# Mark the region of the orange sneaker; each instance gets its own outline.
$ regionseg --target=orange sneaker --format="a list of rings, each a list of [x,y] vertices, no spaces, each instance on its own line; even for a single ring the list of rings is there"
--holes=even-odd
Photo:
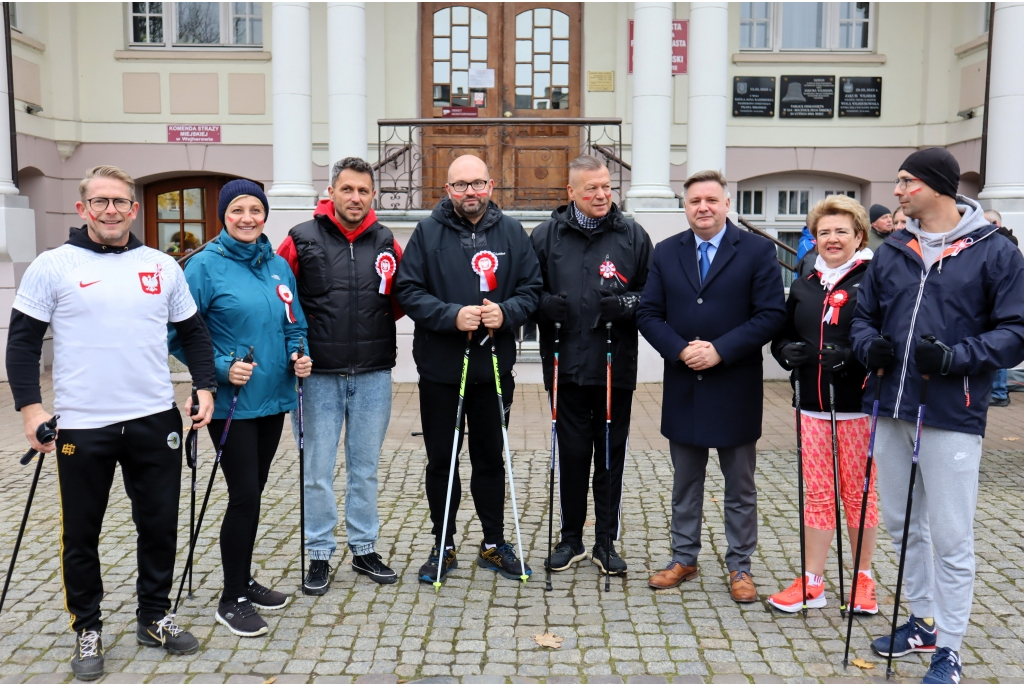
[[[856,590],[856,606],[853,607],[853,612],[863,614],[878,614],[878,607],[876,598],[875,583],[873,578],[859,571]]]
[[[806,604],[806,608],[822,608],[826,606],[827,602],[824,595],[824,583],[816,586],[807,585],[806,603],[801,601],[802,581],[798,576],[790,586],[781,592],[768,597],[768,603],[782,611],[790,613],[798,613]],[[858,587],[858,595],[860,591]]]

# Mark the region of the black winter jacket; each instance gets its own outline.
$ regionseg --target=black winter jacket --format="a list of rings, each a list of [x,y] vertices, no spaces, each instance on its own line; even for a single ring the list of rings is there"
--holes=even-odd
[[[435,208],[430,217],[419,222],[408,243],[396,278],[394,292],[401,308],[415,323],[413,354],[420,377],[434,382],[459,384],[467,335],[456,328],[456,316],[463,306],[481,304],[484,298],[500,304],[504,318],[503,326],[495,332],[500,373],[504,375],[512,370],[516,354],[515,332],[536,310],[542,286],[540,269],[528,235],[518,221],[503,214],[496,204],[490,203],[485,214],[475,226],[455,213],[451,200],[445,197]],[[486,329],[482,327],[474,332],[468,376],[468,383],[493,382],[494,377]],[[497,256],[496,289],[481,293],[480,277],[472,268],[473,256],[485,249]]]
[[[783,367],[792,372],[791,385],[798,373],[801,384],[801,408],[810,411],[830,411],[829,385],[830,373],[817,363],[815,353],[827,344],[848,350],[852,348],[849,332],[855,309],[860,285],[870,262],[862,261],[854,266],[837,282],[832,291],[827,291],[823,288],[817,271],[796,280],[792,284],[787,302],[787,315],[785,327],[772,343],[772,354]],[[865,367],[851,354],[845,365],[831,378],[835,391],[837,412],[861,412]],[[795,370],[788,366],[782,354],[782,347],[793,342],[804,342],[811,360]],[[823,322],[829,309],[829,294],[834,294],[844,302],[838,309],[838,320],[836,324]]]
[[[544,287],[540,302],[565,291],[568,302],[568,319],[562,323],[559,340],[559,379],[580,385],[605,386],[607,339],[605,324],[600,318],[600,300],[607,294],[619,295],[624,317],[612,323],[613,387],[632,390],[636,387],[638,340],[635,313],[646,281],[653,249],[651,240],[643,228],[625,215],[613,204],[610,211],[592,232],[580,227],[571,204],[557,208],[548,220],[536,227],[530,237],[539,260]],[[540,346],[546,388],[550,390],[553,370],[554,322],[547,320],[539,308],[535,318],[539,322]],[[605,261],[614,265],[614,272],[600,270]]]

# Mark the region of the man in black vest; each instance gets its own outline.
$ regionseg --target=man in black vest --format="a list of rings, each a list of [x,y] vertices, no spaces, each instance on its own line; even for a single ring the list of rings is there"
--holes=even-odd
[[[415,322],[413,352],[418,371],[421,421],[427,455],[426,486],[435,543],[427,562],[418,573],[422,582],[436,582],[441,562],[441,580],[457,565],[454,547],[455,520],[461,496],[461,484],[456,467],[442,563],[441,558],[442,532],[460,381],[468,333],[472,337],[464,406],[469,428],[469,454],[472,465],[471,491],[483,531],[477,565],[518,581],[522,571],[514,550],[504,539],[505,478],[502,450],[501,420],[488,334],[494,332],[506,422],[515,390],[511,372],[516,353],[515,331],[535,312],[542,284],[538,261],[522,224],[503,213],[489,198],[495,184],[482,160],[470,155],[458,156],[448,170],[447,197],[414,229],[396,284],[396,295],[402,308]]]
[[[277,252],[289,261],[297,279],[299,301],[308,321],[309,355],[313,360],[313,373],[305,382],[304,412],[305,466],[305,543],[311,562],[302,588],[306,595],[324,595],[329,589],[330,560],[336,548],[334,532],[338,516],[333,480],[338,447],[343,425],[347,423],[345,450],[347,478],[345,504],[346,526],[353,570],[383,585],[397,582],[397,575],[385,564],[375,547],[379,531],[377,501],[379,457],[391,413],[391,370],[396,362],[396,319],[402,315],[391,297],[391,287],[402,252],[391,231],[377,221],[371,206],[375,193],[372,169],[363,159],[348,157],[334,164],[328,198],[320,201],[311,220],[293,227]],[[298,435],[296,415],[293,411],[293,430]]]
[[[559,488],[561,507],[561,540],[546,565],[553,571],[562,571],[587,558],[583,537],[592,460],[596,523],[592,562],[611,575],[623,575],[628,567],[615,550],[613,541],[619,539],[623,474],[633,392],[636,386],[638,342],[635,314],[647,277],[652,244],[643,227],[623,215],[613,201],[608,169],[598,158],[583,154],[570,163],[568,191],[570,203],[555,210],[550,218],[532,232],[531,241],[539,259],[544,285],[539,312],[541,353],[546,387],[551,392],[555,323],[560,324],[558,412]],[[612,382],[610,442],[610,472],[605,467],[607,323],[612,323]]]

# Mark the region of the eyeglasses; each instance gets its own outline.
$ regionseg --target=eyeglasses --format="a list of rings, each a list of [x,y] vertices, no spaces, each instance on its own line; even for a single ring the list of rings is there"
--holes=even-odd
[[[903,190],[907,190],[909,183],[920,180],[919,178],[913,177],[909,177],[905,178],[897,178],[893,184]]]
[[[490,181],[487,180],[475,180],[468,183],[463,181],[459,181],[448,184],[451,188],[457,192],[464,192],[471,186],[476,191],[481,191],[485,189]]]
[[[101,212],[107,209],[108,205],[112,202],[116,211],[124,213],[130,211],[133,205],[133,201],[125,198],[113,198],[96,197],[85,200],[93,211]]]

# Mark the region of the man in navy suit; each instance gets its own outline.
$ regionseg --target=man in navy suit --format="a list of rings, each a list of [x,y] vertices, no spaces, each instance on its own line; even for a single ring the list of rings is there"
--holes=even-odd
[[[763,397],[762,378],[762,348],[782,328],[786,315],[783,282],[773,243],[741,230],[727,219],[730,203],[726,179],[717,171],[700,171],[685,181],[685,210],[690,229],[658,243],[637,314],[638,329],[665,359],[663,411],[661,431],[669,440],[675,475],[672,502],[672,561],[648,582],[653,589],[671,588],[698,576],[697,559],[700,547],[704,484],[709,448],[717,448],[725,485],[725,524],[728,549],[726,556],[732,598],[738,602],[756,602],[757,592],[750,575],[750,557],[757,545],[755,449],[761,430]]]

